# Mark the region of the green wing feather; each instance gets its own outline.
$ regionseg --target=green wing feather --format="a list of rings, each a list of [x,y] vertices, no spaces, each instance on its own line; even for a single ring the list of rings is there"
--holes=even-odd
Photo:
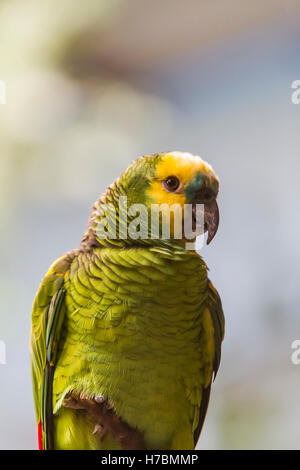
[[[31,345],[31,364],[35,405],[37,422],[42,424],[42,429],[43,449],[49,449],[53,448],[53,428],[52,397],[52,386],[54,370],[61,328],[63,323],[65,310],[64,305],[64,279],[74,255],[70,253],[57,260],[51,267],[41,283],[33,305],[32,316]]]
[[[225,321],[222,306],[221,300],[218,293],[211,282],[212,281],[208,281],[208,292],[207,305],[212,321],[214,329],[214,343],[215,349],[213,366],[214,380],[216,376],[218,371],[221,357],[221,345],[224,337],[224,333]],[[199,414],[199,420],[198,425],[194,433],[194,441],[196,445],[200,435],[204,422],[206,415],[209,402],[211,387],[210,383],[209,386],[204,389],[202,393],[202,397]]]

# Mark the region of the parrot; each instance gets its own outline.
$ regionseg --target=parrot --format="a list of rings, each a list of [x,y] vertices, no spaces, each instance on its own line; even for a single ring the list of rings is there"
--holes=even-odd
[[[152,206],[170,209],[174,204],[183,212],[186,205],[192,207],[192,222],[195,229],[195,206],[204,207],[203,237],[207,231],[207,244],[214,238],[219,222],[218,204],[219,180],[211,166],[198,156],[187,152],[169,151],[139,157],[107,188],[92,207],[86,230],[77,248],[63,255],[54,262],[40,283],[32,308],[30,347],[33,391],[38,431],[38,445],[41,450],[122,450],[136,449],[157,450],[191,450],[196,447],[208,408],[211,386],[219,368],[225,321],[220,296],[208,277],[208,267],[197,249],[188,245],[186,236],[175,237],[172,223],[169,236],[160,236],[163,222],[163,209],[158,219],[159,233],[154,236],[147,225]],[[148,216],[137,223],[132,206],[146,209]],[[125,218],[120,203],[126,199]],[[131,224],[141,231],[133,232]]]

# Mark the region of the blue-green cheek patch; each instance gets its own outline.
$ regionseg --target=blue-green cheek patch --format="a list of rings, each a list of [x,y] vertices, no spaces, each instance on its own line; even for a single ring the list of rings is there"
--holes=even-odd
[[[188,201],[193,201],[194,197],[195,197],[195,193],[202,185],[204,180],[204,176],[202,174],[198,173],[197,173],[190,184],[186,187],[185,191],[186,197]]]

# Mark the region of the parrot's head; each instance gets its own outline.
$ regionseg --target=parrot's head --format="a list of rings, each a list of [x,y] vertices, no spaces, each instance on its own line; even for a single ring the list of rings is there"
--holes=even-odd
[[[133,239],[136,244],[140,238],[144,243],[147,237],[147,243],[158,243],[157,239],[166,238],[162,228],[162,224],[166,222],[166,213],[169,217],[169,240],[179,242],[181,230],[181,241],[186,242],[185,233],[182,227],[183,221],[186,220],[185,211],[189,208],[193,235],[197,233],[197,225],[198,221],[197,210],[202,207],[202,232],[208,232],[207,243],[212,240],[218,228],[219,218],[218,206],[216,200],[219,189],[219,181],[211,166],[199,157],[185,152],[174,151],[142,156],[134,161],[107,190],[98,203],[97,210],[107,203],[112,204],[117,213],[116,222],[112,228],[115,235],[119,238],[125,237],[124,226],[127,228],[127,242]],[[158,221],[159,237],[152,226]],[[109,216],[109,211],[104,213]]]

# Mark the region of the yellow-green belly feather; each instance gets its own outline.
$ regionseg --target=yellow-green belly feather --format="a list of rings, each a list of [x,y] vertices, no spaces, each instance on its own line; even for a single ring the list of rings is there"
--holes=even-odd
[[[130,425],[138,428],[143,434],[148,449],[194,449],[193,434],[198,422],[202,391],[211,381],[214,355],[213,325],[207,307],[207,269],[201,257],[193,252],[160,250],[153,248],[131,248],[126,250],[115,248],[101,248],[80,253],[73,260],[69,271],[65,276],[65,297],[66,313],[53,383],[53,404],[55,415],[55,448],[114,449],[119,447],[108,434],[102,441],[92,434],[95,423],[91,422],[84,411],[75,411],[62,407],[62,400],[69,391],[82,392],[88,396],[104,395],[112,402],[117,413]]]

